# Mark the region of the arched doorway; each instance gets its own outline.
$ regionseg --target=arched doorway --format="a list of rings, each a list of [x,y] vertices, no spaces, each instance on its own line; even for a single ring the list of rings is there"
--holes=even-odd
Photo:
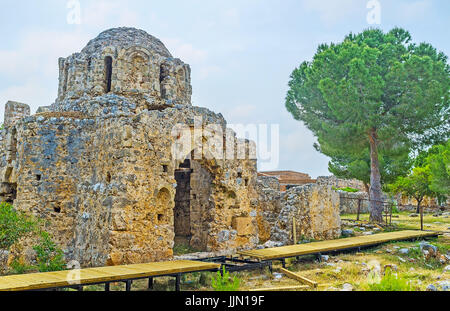
[[[209,224],[213,221],[214,212],[214,204],[211,198],[213,186],[213,174],[208,170],[203,161],[192,160],[191,157],[182,162],[175,171],[175,177],[177,184],[175,199],[174,219],[175,245],[180,246],[186,246],[197,251],[206,251],[208,243]]]
[[[190,198],[191,194],[190,181],[191,175],[190,160],[186,159],[184,163],[180,164],[179,168],[175,170],[175,179],[177,183],[175,198],[174,221],[175,243],[179,245],[190,245],[191,236],[190,219]]]

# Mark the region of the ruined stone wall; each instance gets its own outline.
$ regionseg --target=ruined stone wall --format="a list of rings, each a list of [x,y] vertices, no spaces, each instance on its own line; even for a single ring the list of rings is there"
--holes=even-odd
[[[205,123],[210,122],[226,126],[222,116],[197,107],[179,107],[173,109],[145,111],[138,115],[108,114],[92,117],[69,113],[44,113],[25,118],[16,125],[17,153],[17,195],[14,204],[18,209],[35,215],[51,224],[47,229],[64,250],[67,260],[77,259],[83,266],[145,262],[172,258],[175,234],[174,223],[175,196],[177,188],[175,172],[179,165],[172,155],[172,148],[175,138],[170,134],[175,123],[189,124],[197,116],[202,116]],[[191,208],[193,235],[193,246],[198,244],[208,251],[255,247],[257,240],[256,220],[250,201],[249,189],[256,179],[256,160],[213,160],[201,159],[194,161],[193,188],[194,203]]]
[[[258,201],[258,213],[257,220],[258,224],[259,242],[263,244],[271,239],[273,226],[277,221],[282,208],[281,199],[280,184],[277,178],[271,177],[259,176],[256,185],[259,194]]]
[[[16,125],[21,119],[30,115],[30,109],[28,105],[16,102],[8,101],[5,106],[4,122],[3,127],[0,132],[0,200],[12,203],[16,196],[17,188],[17,156],[18,152],[17,147],[17,130]]]
[[[397,199],[398,204],[401,205],[400,209],[402,210],[415,211],[417,207],[417,202],[418,201],[413,198],[409,198],[405,196],[399,195]],[[431,208],[439,206],[438,201],[434,198],[425,197],[421,203],[421,206],[427,207],[431,207]]]
[[[259,190],[260,194],[259,198],[260,208],[259,214],[261,218],[259,228],[264,228],[260,231],[264,232],[262,242],[268,238],[267,230],[270,226],[270,240],[266,242],[270,245],[287,245],[293,243],[293,218],[296,218],[296,229],[298,242],[303,237],[321,240],[338,238],[341,233],[340,210],[340,203],[339,194],[329,186],[313,184],[309,184],[292,188],[285,192],[281,193],[273,187],[267,186],[267,181],[261,180]]]
[[[312,184],[291,188],[285,192],[281,192],[279,183],[276,178],[264,177],[259,177],[257,185],[258,197],[258,225],[260,244],[268,243],[267,246],[282,245],[287,245],[293,242],[293,233],[292,220],[295,216],[297,227],[297,236],[298,240],[303,236],[308,238],[321,239],[332,239],[340,236],[340,218],[339,214],[340,202],[338,193],[327,186]]]
[[[340,198],[340,214],[357,214],[358,210],[358,201],[361,200],[360,207],[360,213],[369,213],[370,209],[370,202],[368,201],[369,197],[366,192],[354,192],[356,193],[342,191],[338,191]]]
[[[365,187],[363,182],[360,181],[355,179],[349,180],[344,179],[340,179],[335,176],[320,176],[319,178],[318,176],[316,183],[320,185],[327,185],[338,188],[344,188],[348,187],[360,190],[361,191],[366,191]]]

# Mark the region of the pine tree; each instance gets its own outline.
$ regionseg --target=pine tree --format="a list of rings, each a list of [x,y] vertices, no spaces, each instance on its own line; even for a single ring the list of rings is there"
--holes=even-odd
[[[450,69],[445,54],[437,52],[435,48],[426,43],[417,44],[411,43],[411,34],[405,30],[396,28],[386,33],[378,29],[370,29],[358,34],[349,34],[341,44],[321,44],[311,62],[304,62],[292,73],[285,106],[297,120],[302,121],[317,136],[320,149],[324,154],[332,156],[337,152],[353,157],[358,157],[368,148],[370,157],[370,176],[371,220],[381,222],[383,209],[380,164],[380,153],[394,153],[399,149],[407,148],[422,149],[449,136],[449,110]]]

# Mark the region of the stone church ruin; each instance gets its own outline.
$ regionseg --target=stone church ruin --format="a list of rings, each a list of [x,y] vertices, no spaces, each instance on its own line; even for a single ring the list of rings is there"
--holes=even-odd
[[[57,99],[51,106],[39,108],[36,114],[30,115],[29,105],[13,102],[6,103],[4,127],[0,137],[0,199],[14,204],[14,208],[47,221],[54,240],[63,248],[66,260],[77,260],[84,266],[93,266],[148,262],[173,258],[174,243],[187,244],[200,251],[211,252],[252,248],[271,240],[289,244],[292,239],[292,216],[297,218],[298,234],[319,238],[335,238],[340,235],[339,196],[329,186],[311,185],[300,186],[281,193],[269,177],[257,177],[257,161],[249,156],[253,143],[241,140],[229,129],[222,115],[191,104],[191,69],[188,65],[173,57],[161,41],[143,31],[132,28],[117,28],[104,31],[80,52],[59,60],[59,82]],[[245,158],[218,159],[208,155],[208,150],[188,150],[182,160],[173,156],[173,147],[179,137],[173,131],[176,124],[183,124],[193,132],[197,121],[201,120],[200,127],[205,128],[211,124],[218,125],[227,136],[227,150],[236,153],[238,144],[245,145]],[[210,136],[202,135],[198,140],[207,144]]]

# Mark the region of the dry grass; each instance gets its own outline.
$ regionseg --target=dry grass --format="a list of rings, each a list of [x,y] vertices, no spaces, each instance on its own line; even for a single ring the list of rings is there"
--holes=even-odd
[[[420,230],[420,217],[410,217],[409,215],[414,214],[410,212],[402,212],[393,215],[392,222],[398,229],[413,229]],[[424,214],[424,230],[445,231],[450,231],[450,216],[444,216],[436,217],[431,214]],[[347,215],[341,215],[341,219],[349,219],[356,220],[357,216],[356,214]],[[361,220],[367,222],[369,219],[369,214],[361,214],[360,217]]]
[[[429,284],[436,284],[437,281],[450,280],[450,273],[444,273],[443,268],[448,264],[443,264],[436,260],[426,261],[421,253],[415,250],[418,246],[418,242],[393,242],[359,252],[355,252],[330,256],[328,262],[318,262],[314,256],[306,256],[297,261],[291,258],[287,262],[288,270],[295,272],[318,283],[318,288],[309,288],[308,291],[324,291],[341,290],[345,283],[351,284],[354,290],[361,291],[369,290],[370,274],[376,267],[380,267],[382,278],[385,265],[394,266],[398,269],[393,272],[410,282],[413,290],[419,290],[424,291]],[[241,272],[236,274],[242,280],[240,290],[259,289],[300,285],[300,283],[283,275],[280,279],[266,269],[262,271]],[[214,273],[204,273],[196,273],[183,277],[181,289],[185,291],[212,291],[210,280]],[[427,215],[424,220],[427,229],[445,231],[450,225],[450,219],[443,217],[435,217]],[[409,217],[409,213],[399,213],[399,218],[395,218],[397,229],[417,229],[420,224],[418,218]],[[174,291],[174,278],[164,277],[155,279],[154,290],[163,291]],[[450,235],[447,234],[429,242],[438,247],[440,252],[444,254],[450,250]],[[147,279],[133,282],[133,290],[143,291],[147,290]],[[111,284],[112,291],[125,289],[125,283]],[[104,286],[87,286],[84,290],[103,290]],[[403,248],[408,248],[412,250],[408,255],[403,255],[398,250]],[[356,219],[356,215],[346,215],[341,218]],[[274,262],[274,272],[282,266]],[[368,219],[368,215],[362,215],[362,219]]]

